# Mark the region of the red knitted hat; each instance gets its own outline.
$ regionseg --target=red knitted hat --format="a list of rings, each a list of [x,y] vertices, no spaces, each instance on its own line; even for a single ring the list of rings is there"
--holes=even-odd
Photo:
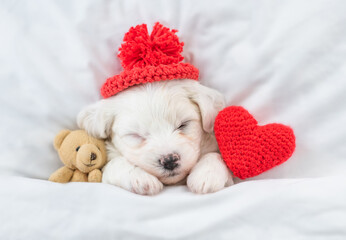
[[[189,63],[182,63],[183,58],[181,54],[184,43],[180,42],[176,34],[177,30],[171,30],[158,23],[156,23],[150,35],[149,35],[146,24],[138,25],[135,27],[131,27],[129,31],[124,35],[123,43],[119,49],[118,57],[120,58],[124,71],[118,75],[108,78],[101,89],[101,93],[104,98],[108,98],[125,89],[131,86],[138,84],[164,80],[183,79],[189,79],[198,80],[199,70]]]

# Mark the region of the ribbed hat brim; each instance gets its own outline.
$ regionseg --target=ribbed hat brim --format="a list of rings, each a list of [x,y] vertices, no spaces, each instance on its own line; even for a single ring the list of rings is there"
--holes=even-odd
[[[149,65],[143,68],[136,67],[130,70],[125,70],[121,73],[112,77],[108,78],[104,84],[101,89],[101,95],[105,98],[110,97],[123,90],[135,85],[140,84],[151,82],[178,79],[187,79],[198,80],[199,70],[192,65],[188,63],[178,63],[174,64],[166,65],[161,64],[157,66],[153,66]]]

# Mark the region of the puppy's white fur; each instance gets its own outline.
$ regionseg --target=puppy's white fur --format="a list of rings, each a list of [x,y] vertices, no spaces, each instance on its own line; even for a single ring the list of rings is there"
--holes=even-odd
[[[225,107],[224,99],[221,94],[214,90],[201,85],[197,82],[192,80],[172,80],[150,83],[134,86],[109,98],[87,107],[79,113],[77,120],[79,127],[84,129],[90,134],[95,137],[107,139],[108,161],[103,170],[103,182],[115,185],[136,193],[146,195],[158,194],[163,188],[163,184],[171,184],[186,183],[190,190],[196,193],[206,193],[218,191],[226,186],[233,184],[231,173],[221,158],[213,132],[214,121],[218,112]],[[160,157],[171,153],[178,154],[180,158],[178,167],[172,170],[165,169],[160,163]]]

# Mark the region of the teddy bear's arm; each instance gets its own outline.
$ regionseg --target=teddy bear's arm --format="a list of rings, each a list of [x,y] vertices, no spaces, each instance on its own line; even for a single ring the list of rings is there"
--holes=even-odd
[[[49,177],[49,181],[61,183],[65,183],[69,182],[72,176],[74,171],[71,169],[65,166],[63,167],[62,167],[56,171]]]
[[[84,173],[77,169],[78,170],[75,170],[71,180],[71,182],[88,182],[88,178],[86,173]]]
[[[101,182],[102,178],[102,173],[99,169],[95,169],[91,171],[88,175],[88,181],[91,182]]]

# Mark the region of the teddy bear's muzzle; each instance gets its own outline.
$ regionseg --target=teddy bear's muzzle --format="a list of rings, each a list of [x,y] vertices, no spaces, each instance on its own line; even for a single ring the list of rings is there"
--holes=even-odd
[[[83,172],[87,173],[97,168],[99,168],[102,163],[102,155],[100,150],[93,144],[86,144],[81,146],[77,154],[76,159],[76,167],[82,171]]]

